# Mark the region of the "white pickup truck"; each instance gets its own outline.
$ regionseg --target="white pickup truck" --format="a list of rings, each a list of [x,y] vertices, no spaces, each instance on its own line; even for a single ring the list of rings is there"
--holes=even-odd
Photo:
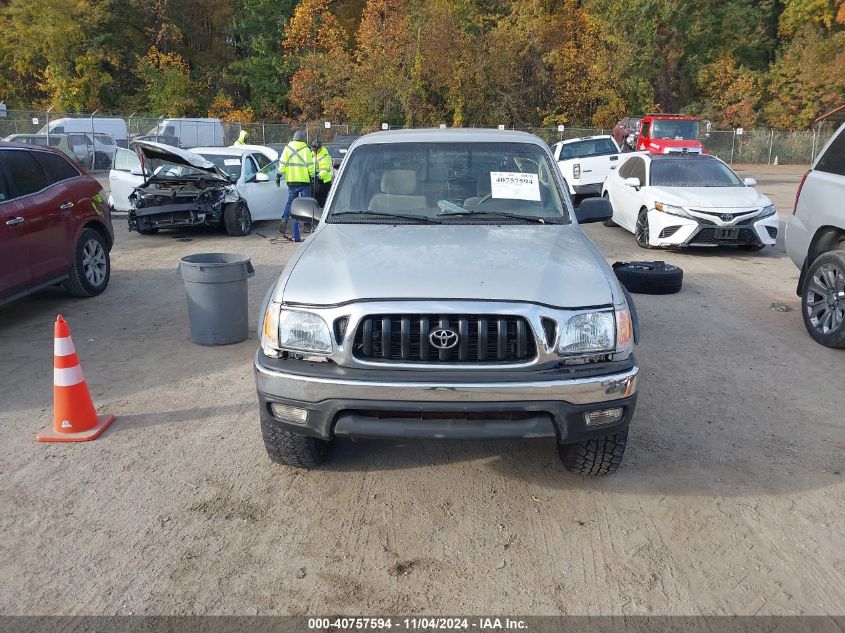
[[[605,178],[623,162],[620,149],[611,135],[599,135],[565,140],[554,144],[552,148],[554,156],[571,196],[579,198],[594,196],[600,196]]]

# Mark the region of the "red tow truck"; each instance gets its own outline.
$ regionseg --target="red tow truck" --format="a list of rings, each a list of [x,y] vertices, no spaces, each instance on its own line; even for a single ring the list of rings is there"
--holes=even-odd
[[[699,137],[700,123],[698,117],[678,114],[651,113],[641,117],[627,117],[619,122],[614,129],[613,136],[625,151],[647,151],[654,154],[687,153],[701,154],[705,152]]]

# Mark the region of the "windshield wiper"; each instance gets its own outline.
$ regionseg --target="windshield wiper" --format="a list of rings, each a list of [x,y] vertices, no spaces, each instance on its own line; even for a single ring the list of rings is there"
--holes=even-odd
[[[441,218],[446,217],[490,216],[500,218],[517,220],[541,224],[554,223],[553,218],[548,219],[535,216],[526,216],[512,213],[488,210],[479,210],[475,211],[465,210],[460,211],[452,211],[440,213],[437,217]]]
[[[423,216],[419,216],[407,214],[401,214],[364,210],[359,211],[348,211],[333,213],[329,216],[329,219],[342,216],[357,216],[366,215],[380,217],[416,221],[432,224],[440,224],[436,220]]]

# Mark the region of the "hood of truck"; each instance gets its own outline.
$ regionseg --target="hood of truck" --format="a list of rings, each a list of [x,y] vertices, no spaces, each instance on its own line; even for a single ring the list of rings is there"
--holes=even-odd
[[[693,152],[700,153],[704,150],[700,141],[692,139],[662,139],[652,139],[648,141],[644,149],[653,153],[657,153],[676,152],[681,152],[685,149]]]
[[[319,228],[302,248],[296,259],[287,266],[276,289],[274,300],[288,304],[313,305],[334,305],[363,300],[390,299],[422,300],[431,299],[455,299],[521,301],[563,308],[611,305],[613,301],[609,278],[612,273],[602,255],[577,225],[420,225],[328,224]]]

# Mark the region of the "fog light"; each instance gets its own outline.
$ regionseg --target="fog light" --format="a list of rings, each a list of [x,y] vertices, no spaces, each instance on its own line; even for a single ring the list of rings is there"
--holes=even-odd
[[[301,408],[277,403],[272,403],[270,407],[272,414],[278,419],[297,424],[305,424],[309,410]]]
[[[605,409],[585,412],[584,416],[586,425],[590,427],[601,426],[617,422],[623,418],[624,413],[624,409],[618,406],[617,408]]]

